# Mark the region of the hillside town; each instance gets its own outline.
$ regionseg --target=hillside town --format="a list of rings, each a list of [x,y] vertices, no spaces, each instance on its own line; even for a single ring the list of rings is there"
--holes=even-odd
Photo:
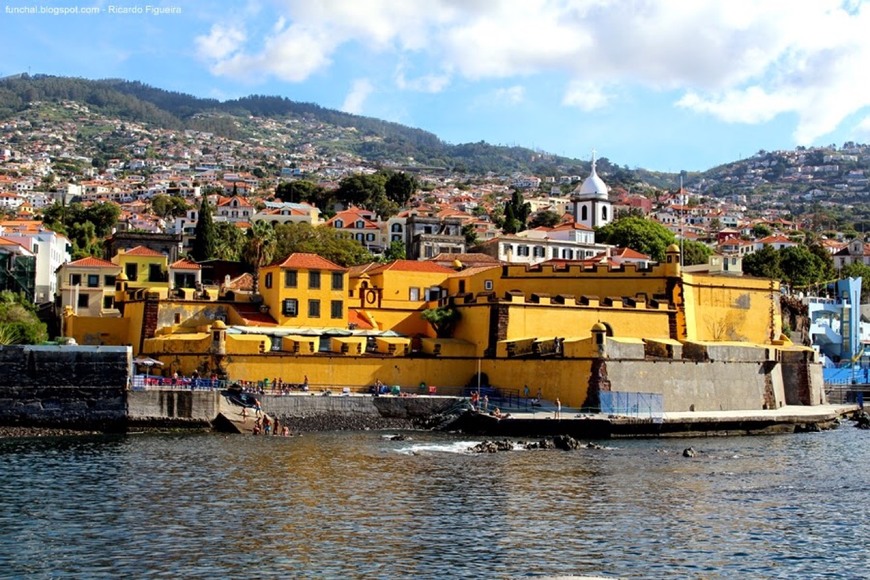
[[[772,153],[760,152],[736,168],[718,168],[719,178],[708,175],[674,189],[610,187],[607,174],[598,174],[594,151],[584,175],[469,174],[416,164],[412,158],[374,163],[335,145],[354,137],[355,129],[306,120],[248,116],[230,119],[258,137],[236,140],[205,131],[167,129],[106,116],[77,101],[56,102],[37,102],[0,124],[0,248],[3,262],[0,288],[21,294],[61,320],[65,311],[93,317],[119,317],[114,301],[116,281],[123,271],[128,281],[152,281],[163,288],[163,296],[183,295],[186,288],[198,296],[262,288],[257,265],[243,259],[238,247],[233,260],[197,260],[192,252],[204,201],[211,222],[238,232],[239,245],[265,225],[299,224],[334,230],[363,250],[352,263],[332,264],[363,275],[386,267],[418,274],[455,268],[485,269],[505,265],[570,265],[648,268],[664,257],[596,239],[596,231],[625,217],[641,218],[668,229],[682,249],[685,270],[741,277],[743,259],[768,248],[779,251],[805,243],[807,232],[818,232],[815,214],[795,219],[791,194],[769,186],[795,181],[812,187],[798,200],[832,204],[837,197],[864,195],[868,186],[864,171],[848,167],[870,160],[866,147],[852,144],[831,154],[812,149]],[[304,182],[326,192],[340,190],[343,180],[380,171],[412,176],[413,189],[403,203],[382,214],[376,208],[338,202],[322,208],[312,201],[291,201],[277,196],[286,185]],[[60,228],[46,218],[69,208],[111,208],[116,216],[90,244],[72,240],[70,224]],[[870,250],[842,232],[828,231],[814,239],[828,252],[836,269],[870,262]],[[407,289],[423,309],[427,300],[444,296],[444,277]],[[366,324],[364,312],[334,316],[355,326]],[[703,246],[701,257],[686,263],[684,244]],[[511,204],[523,210],[520,227],[509,227]],[[255,315],[265,324],[281,324],[274,311]],[[288,256],[270,255],[277,263]]]

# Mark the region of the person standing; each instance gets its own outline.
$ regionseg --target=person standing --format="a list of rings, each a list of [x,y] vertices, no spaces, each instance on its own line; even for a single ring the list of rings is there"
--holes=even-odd
[[[556,405],[554,414],[554,418],[557,419],[561,419],[561,403],[559,398],[557,397],[555,400],[555,405]]]

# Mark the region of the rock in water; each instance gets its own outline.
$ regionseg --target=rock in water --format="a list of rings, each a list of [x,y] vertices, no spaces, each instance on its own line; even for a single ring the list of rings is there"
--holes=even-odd
[[[556,448],[564,450],[576,450],[582,447],[581,443],[572,437],[567,435],[555,436],[553,441]]]
[[[506,440],[501,441],[485,441],[481,442],[476,445],[469,448],[469,451],[476,453],[495,453],[499,451],[510,451],[514,449],[514,444]]]
[[[692,458],[696,456],[697,452],[691,447],[684,449],[683,453],[683,457]]]
[[[856,427],[860,429],[870,429],[870,416],[866,411],[862,411],[857,415],[856,420]]]

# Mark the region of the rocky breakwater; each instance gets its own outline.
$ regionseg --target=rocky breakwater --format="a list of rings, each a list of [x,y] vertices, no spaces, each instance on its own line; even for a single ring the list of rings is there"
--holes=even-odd
[[[530,450],[547,449],[557,449],[567,451],[582,449],[605,449],[600,445],[592,442],[584,443],[568,435],[557,435],[559,436],[526,442],[522,441],[514,442],[508,440],[494,441],[483,441],[469,448],[469,451],[476,453],[494,453],[502,451],[512,451],[518,449]]]
[[[14,435],[29,434],[29,428],[39,435],[41,429],[51,434],[54,430],[66,430],[111,432],[122,431],[126,428],[126,388],[131,355],[129,347],[33,346],[2,346],[0,350],[0,423],[6,433]]]

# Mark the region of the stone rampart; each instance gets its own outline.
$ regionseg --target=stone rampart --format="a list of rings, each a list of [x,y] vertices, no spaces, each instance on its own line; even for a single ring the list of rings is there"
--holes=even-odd
[[[0,424],[13,425],[62,427],[108,431],[124,430],[126,418],[125,393],[132,356],[130,347],[90,346],[2,346],[0,350]]]

